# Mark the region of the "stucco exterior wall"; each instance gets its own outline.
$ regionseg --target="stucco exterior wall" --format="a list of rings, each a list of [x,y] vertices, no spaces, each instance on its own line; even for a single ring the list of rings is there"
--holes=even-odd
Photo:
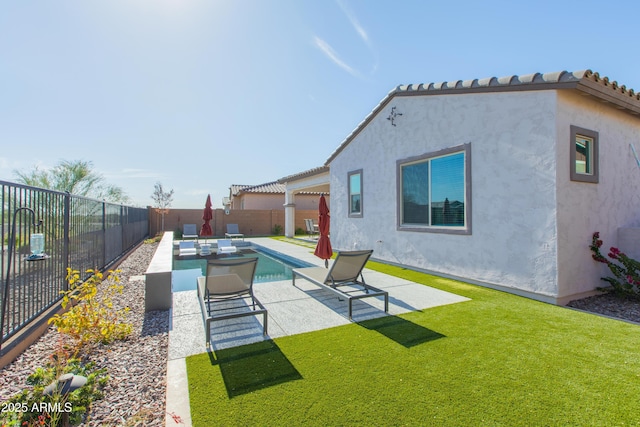
[[[558,253],[560,298],[567,300],[569,296],[588,292],[607,284],[599,279],[610,275],[606,265],[592,261],[589,246],[593,232],[599,231],[604,244],[602,252],[606,255],[610,246],[618,246],[618,228],[640,226],[640,172],[629,143],[635,144],[636,150],[640,150],[640,119],[584,96],[567,91],[560,91],[558,98],[558,139],[557,154],[558,158],[557,181],[558,207]],[[598,132],[599,146],[599,183],[593,183],[570,181],[570,125],[577,126]]]
[[[262,194],[246,193],[234,198],[234,202],[233,209],[240,209],[249,210],[284,210],[285,198],[285,194]],[[318,209],[320,194],[296,194],[295,199],[296,209],[307,210]],[[324,196],[328,199],[328,195]]]
[[[332,205],[331,220],[331,238],[334,249],[373,248],[375,258],[480,282],[535,294],[541,299],[553,301],[557,294],[556,171],[556,91],[530,91],[399,97],[394,98],[343,150],[330,164]],[[471,235],[401,231],[397,229],[397,190],[396,161],[460,145],[471,143]],[[362,218],[349,218],[347,214],[347,173],[362,168]],[[393,127],[387,118],[393,106],[399,114]]]

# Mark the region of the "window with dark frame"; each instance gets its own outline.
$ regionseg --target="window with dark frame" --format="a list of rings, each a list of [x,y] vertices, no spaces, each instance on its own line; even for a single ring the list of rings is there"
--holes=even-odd
[[[573,181],[595,183],[599,183],[599,153],[598,132],[571,125],[570,130],[570,179]]]
[[[362,196],[362,169],[348,173],[349,196],[348,202],[349,206],[348,211],[348,217],[362,217],[363,213]]]
[[[397,164],[398,170],[398,230],[435,232],[459,234],[471,234],[471,229],[469,221],[470,197],[470,143],[411,158],[399,160]]]

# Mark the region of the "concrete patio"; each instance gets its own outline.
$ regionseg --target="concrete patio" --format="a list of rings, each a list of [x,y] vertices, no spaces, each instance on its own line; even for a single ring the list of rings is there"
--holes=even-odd
[[[262,316],[253,316],[218,322],[212,327],[211,346],[213,351],[280,337],[344,325],[351,323],[347,315],[347,301],[340,301],[335,295],[298,277],[295,288],[290,281],[282,281],[254,284],[255,294],[268,310],[268,336],[262,334]],[[185,358],[192,355],[206,352],[204,327],[202,315],[195,290],[174,293],[169,336],[168,365],[167,369],[166,426],[177,425],[174,416],[179,416],[183,425],[191,425]],[[465,301],[467,298],[364,268],[366,282],[389,292],[389,316]],[[268,238],[246,239],[250,242],[319,266],[324,262],[315,256],[310,248]],[[353,323],[386,315],[382,298],[369,298],[353,302]]]

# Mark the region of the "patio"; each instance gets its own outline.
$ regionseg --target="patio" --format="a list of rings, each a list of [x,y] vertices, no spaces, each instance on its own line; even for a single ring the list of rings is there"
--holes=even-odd
[[[268,337],[263,337],[259,316],[234,319],[214,326],[211,338],[213,350],[218,350],[280,337],[314,331],[349,324],[346,301],[338,301],[335,295],[299,278],[294,288],[289,280],[255,284],[256,297],[268,308]],[[187,387],[185,357],[206,352],[203,320],[195,290],[174,293],[169,340],[167,379],[167,413],[179,415],[186,424],[190,426],[189,402]],[[395,315],[469,300],[464,297],[370,270],[364,269],[365,278],[368,282],[389,292],[389,315]],[[314,256],[310,248],[268,238],[255,238],[248,241],[319,266],[323,264],[322,260]],[[357,322],[384,316],[383,300],[374,298],[354,302],[353,322]],[[170,421],[167,415],[167,426]]]

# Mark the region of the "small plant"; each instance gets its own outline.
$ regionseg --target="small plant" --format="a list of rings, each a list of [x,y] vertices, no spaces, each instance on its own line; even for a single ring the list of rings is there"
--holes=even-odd
[[[107,344],[115,340],[125,339],[132,332],[132,325],[123,321],[129,309],[128,307],[118,310],[114,308],[112,299],[117,294],[122,293],[123,286],[119,284],[118,271],[111,271],[108,279],[110,284],[101,295],[98,295],[98,285],[104,280],[101,272],[94,270],[87,270],[92,276],[82,283],[78,270],[67,269],[67,278],[69,285],[69,290],[60,292],[63,294],[62,306],[65,310],[72,303],[71,308],[62,314],[55,315],[48,321],[57,328],[60,333],[67,334],[75,340],[78,348],[99,343]]]
[[[3,403],[3,411],[0,415],[1,425],[30,426],[47,425],[45,426],[75,425],[80,424],[86,416],[93,401],[103,398],[102,390],[108,381],[105,369],[97,369],[94,362],[84,363],[78,358],[69,358],[68,350],[58,349],[49,359],[44,367],[39,367],[27,379],[27,384],[32,387],[16,394]],[[63,394],[54,388],[54,392],[47,394],[44,389],[66,373],[83,376],[88,380],[83,386],[67,394]]]
[[[274,226],[271,234],[277,235],[281,235],[283,230],[282,226],[278,224],[274,225]]]
[[[147,244],[151,244],[159,242],[162,238],[163,237],[160,233],[155,236],[144,240],[144,243]]]
[[[599,232],[595,232],[592,237],[592,241],[590,248],[593,253],[592,258],[596,261],[607,264],[614,277],[609,277],[601,278],[601,280],[608,282],[612,288],[597,288],[600,290],[614,293],[623,297],[634,299],[640,299],[640,262],[630,258],[616,247],[611,247],[607,256],[612,260],[605,258],[600,251],[600,248],[603,244],[599,237]]]
[[[297,227],[295,230],[295,235],[300,235],[307,234],[307,232],[303,229],[301,227]]]

